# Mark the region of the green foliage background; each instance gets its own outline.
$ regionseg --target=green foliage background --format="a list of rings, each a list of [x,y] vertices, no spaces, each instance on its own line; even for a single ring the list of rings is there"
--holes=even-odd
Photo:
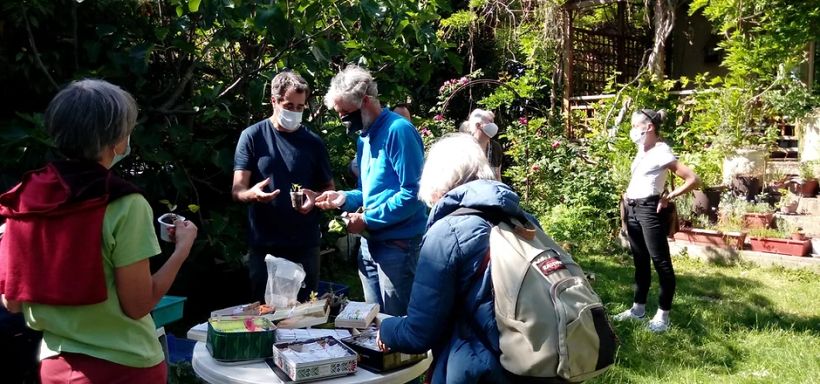
[[[399,0],[331,1],[327,0],[281,1],[201,0],[119,1],[5,1],[1,6],[0,80],[5,89],[0,117],[0,185],[4,190],[18,181],[23,172],[36,168],[55,155],[43,130],[42,111],[58,89],[76,78],[99,77],[119,85],[134,95],[140,107],[139,123],[132,138],[133,153],[118,167],[144,188],[152,205],[164,198],[182,207],[195,203],[202,210],[181,213],[198,221],[201,229],[197,253],[235,263],[244,252],[244,206],[230,202],[233,155],[240,130],[271,114],[269,80],[285,67],[299,71],[315,89],[305,119],[328,143],[336,175],[343,176],[353,153],[352,141],[339,126],[338,117],[328,112],[320,101],[331,76],[350,62],[369,67],[377,78],[383,102],[392,104],[410,97],[420,105],[436,97],[427,92],[427,84],[461,69],[462,61],[436,33],[438,20],[451,9],[448,1],[419,2]],[[338,181],[344,186],[349,180],[341,176]]]

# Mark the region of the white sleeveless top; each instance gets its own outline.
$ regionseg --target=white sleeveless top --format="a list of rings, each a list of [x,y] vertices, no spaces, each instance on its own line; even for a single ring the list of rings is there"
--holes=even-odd
[[[655,195],[660,195],[663,191],[667,176],[667,166],[676,159],[669,146],[659,141],[655,146],[647,151],[640,149],[632,163],[631,168],[632,176],[626,192],[626,198],[636,199],[649,197]]]

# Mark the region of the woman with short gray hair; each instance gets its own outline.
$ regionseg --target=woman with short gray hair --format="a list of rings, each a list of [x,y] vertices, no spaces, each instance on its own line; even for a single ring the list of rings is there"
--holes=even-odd
[[[474,138],[467,134],[459,133],[448,135],[436,142],[429,151],[420,182],[419,198],[432,207],[422,245],[406,317],[395,317],[382,320],[378,343],[382,349],[410,353],[418,353],[432,349],[434,361],[431,367],[432,383],[503,383],[512,381],[500,364],[499,335],[493,308],[493,291],[489,271],[486,267],[492,223],[477,215],[458,213],[459,209],[466,208],[501,216],[532,218],[521,209],[518,196],[507,186],[497,181],[483,151]]]
[[[161,251],[154,231],[152,209],[138,188],[115,175],[110,168],[130,153],[130,135],[136,123],[137,108],[133,98],[119,87],[102,80],[88,79],[71,83],[54,97],[45,114],[46,126],[58,149],[66,158],[24,175],[22,182],[0,197],[0,216],[7,218],[7,229],[0,243],[0,300],[11,312],[23,311],[27,326],[42,331],[40,379],[42,383],[63,383],[69,376],[81,382],[155,383],[166,382],[167,370],[150,312],[168,290],[183,262],[188,256],[197,233],[197,227],[188,221],[176,220],[171,236],[175,239],[175,250],[161,268],[152,276],[148,259]]]

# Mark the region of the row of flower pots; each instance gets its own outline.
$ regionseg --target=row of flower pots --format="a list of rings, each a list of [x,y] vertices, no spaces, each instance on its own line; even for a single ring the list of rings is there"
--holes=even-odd
[[[795,256],[808,256],[814,246],[816,254],[820,252],[820,238],[811,239],[795,233],[792,238],[749,237],[749,243],[751,251],[765,252]],[[674,239],[701,245],[716,246],[714,247],[742,250],[744,249],[747,232],[723,232],[716,230],[691,228],[693,229],[683,229],[674,234]]]

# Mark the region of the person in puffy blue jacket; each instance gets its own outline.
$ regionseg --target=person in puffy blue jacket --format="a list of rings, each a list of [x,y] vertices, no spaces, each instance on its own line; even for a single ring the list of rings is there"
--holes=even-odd
[[[461,207],[491,211],[514,216],[527,216],[519,206],[519,198],[507,185],[493,180],[495,176],[482,149],[470,135],[453,133],[440,140],[431,148],[421,176],[419,198],[432,207],[423,240],[406,316],[389,318],[382,321],[379,337],[380,348],[409,353],[422,353],[432,349],[434,362],[428,375],[432,383],[502,383],[510,381],[499,361],[499,335],[494,314],[492,281],[485,260],[489,250],[489,237],[492,227],[489,222],[476,215],[450,215]]]

